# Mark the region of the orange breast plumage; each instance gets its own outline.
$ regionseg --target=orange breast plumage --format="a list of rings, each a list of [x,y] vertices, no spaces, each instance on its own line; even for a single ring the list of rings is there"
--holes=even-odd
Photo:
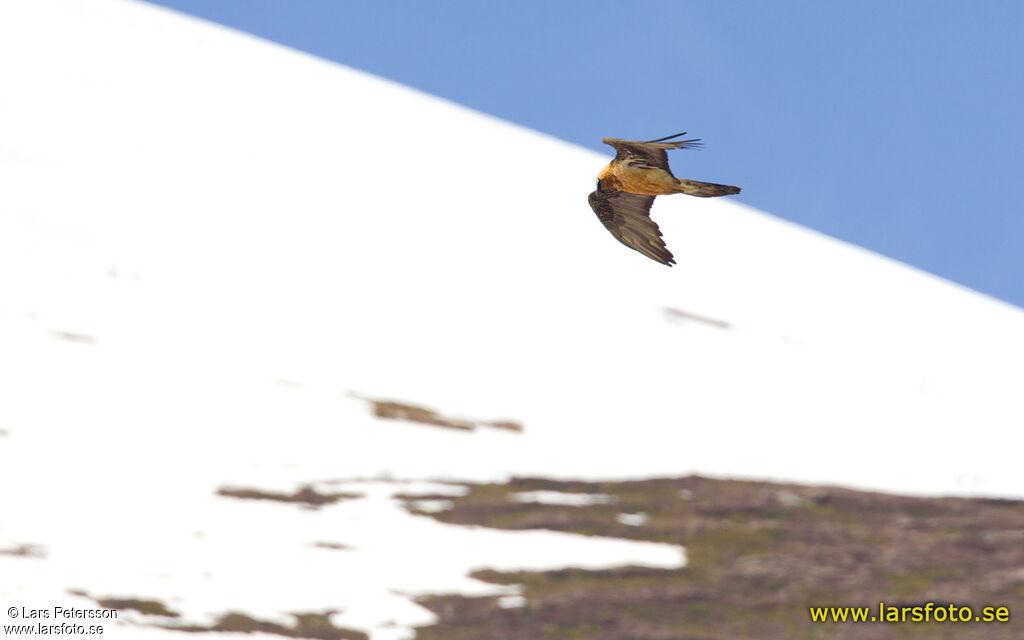
[[[642,169],[629,167],[620,162],[614,168],[614,176],[619,184],[617,188],[631,193],[647,195],[656,195],[671,194],[677,191],[677,180],[667,172],[660,169]]]

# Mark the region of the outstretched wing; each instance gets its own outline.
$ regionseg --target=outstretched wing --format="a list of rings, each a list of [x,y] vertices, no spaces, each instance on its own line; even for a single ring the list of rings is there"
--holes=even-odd
[[[627,246],[660,263],[670,266],[675,263],[672,253],[667,248],[658,226],[648,215],[655,197],[614,190],[606,191],[596,190],[589,195],[589,203],[599,219],[615,238]]]
[[[700,148],[702,144],[699,139],[693,139],[670,142],[652,141],[644,142],[613,138],[604,138],[602,142],[611,146],[616,149],[617,153],[615,160],[639,168],[660,168],[671,174],[668,161],[667,150],[674,149]]]

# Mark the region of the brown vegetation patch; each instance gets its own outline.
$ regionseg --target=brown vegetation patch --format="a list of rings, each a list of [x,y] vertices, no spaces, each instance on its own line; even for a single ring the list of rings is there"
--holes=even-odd
[[[520,423],[509,420],[488,420],[465,418],[458,418],[443,416],[434,410],[420,406],[388,400],[373,399],[351,394],[370,403],[376,417],[384,419],[399,420],[464,431],[472,431],[480,427],[498,429],[516,432],[523,432],[523,427]]]
[[[128,597],[123,598],[117,597],[97,598],[81,590],[68,590],[70,594],[89,598],[104,608],[120,611],[132,610],[147,615],[166,617],[179,617],[180,614],[170,609],[160,600],[132,598]]]
[[[45,548],[40,545],[26,543],[12,547],[0,548],[0,555],[14,556],[36,558],[46,558]]]
[[[309,485],[304,485],[292,493],[288,494],[249,488],[231,487],[222,487],[217,490],[217,494],[222,496],[240,499],[257,500],[266,500],[279,502],[300,503],[312,508],[316,508],[328,504],[332,504],[345,499],[355,499],[363,497],[363,493],[339,492],[322,493]]]
[[[1024,503],[1017,501],[955,498],[916,498],[830,487],[690,478],[588,483],[522,478],[503,484],[472,485],[465,496],[446,496],[454,505],[447,511],[425,514],[444,522],[519,530],[537,528],[685,545],[689,565],[677,570],[630,567],[607,571],[569,570],[542,572],[477,571],[473,577],[496,583],[521,585],[526,606],[502,609],[497,598],[425,597],[420,602],[440,616],[439,624],[418,629],[418,640],[581,638],[588,640],[749,640],[927,638],[1024,638],[1024,626],[1014,620],[1013,610],[1024,594]],[[879,602],[905,607],[929,602],[972,606],[977,614],[985,605],[1010,606],[1010,623],[931,624],[810,623],[810,606],[877,606]],[[617,497],[616,503],[573,506],[512,502],[509,495],[534,490],[604,493]],[[616,517],[622,512],[645,512],[649,519],[638,527],[622,524]]]
[[[213,625],[205,626],[197,625],[163,626],[163,628],[192,633],[219,632],[262,633],[291,638],[304,638],[320,640],[369,640],[366,633],[334,626],[329,618],[333,611],[322,613],[291,613],[296,623],[292,626],[286,626],[272,622],[257,619],[242,613],[232,612],[221,615]]]

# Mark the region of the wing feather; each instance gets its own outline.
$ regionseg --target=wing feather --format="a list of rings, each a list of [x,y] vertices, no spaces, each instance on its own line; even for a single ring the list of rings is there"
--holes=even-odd
[[[700,148],[702,145],[699,139],[694,139],[669,142],[644,142],[613,138],[604,138],[602,142],[615,148],[617,153],[615,160],[626,163],[642,168],[660,168],[671,174],[666,150],[677,149]]]
[[[658,226],[650,217],[649,212],[655,197],[614,190],[604,191],[598,190],[591,193],[588,198],[590,205],[599,219],[615,238],[625,245],[660,263],[670,266],[675,263],[672,253],[667,248]]]

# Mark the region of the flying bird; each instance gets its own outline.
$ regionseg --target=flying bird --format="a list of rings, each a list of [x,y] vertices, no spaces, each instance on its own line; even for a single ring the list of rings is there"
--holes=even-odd
[[[656,196],[680,193],[701,197],[712,197],[741,193],[739,187],[676,178],[669,169],[667,149],[698,149],[703,146],[699,139],[668,141],[686,134],[685,132],[654,140],[642,142],[613,138],[604,138],[602,142],[615,148],[618,155],[597,175],[597,189],[589,195],[589,203],[601,222],[621,243],[668,267],[675,263],[672,253],[667,249],[658,225],[650,218],[650,209]]]

